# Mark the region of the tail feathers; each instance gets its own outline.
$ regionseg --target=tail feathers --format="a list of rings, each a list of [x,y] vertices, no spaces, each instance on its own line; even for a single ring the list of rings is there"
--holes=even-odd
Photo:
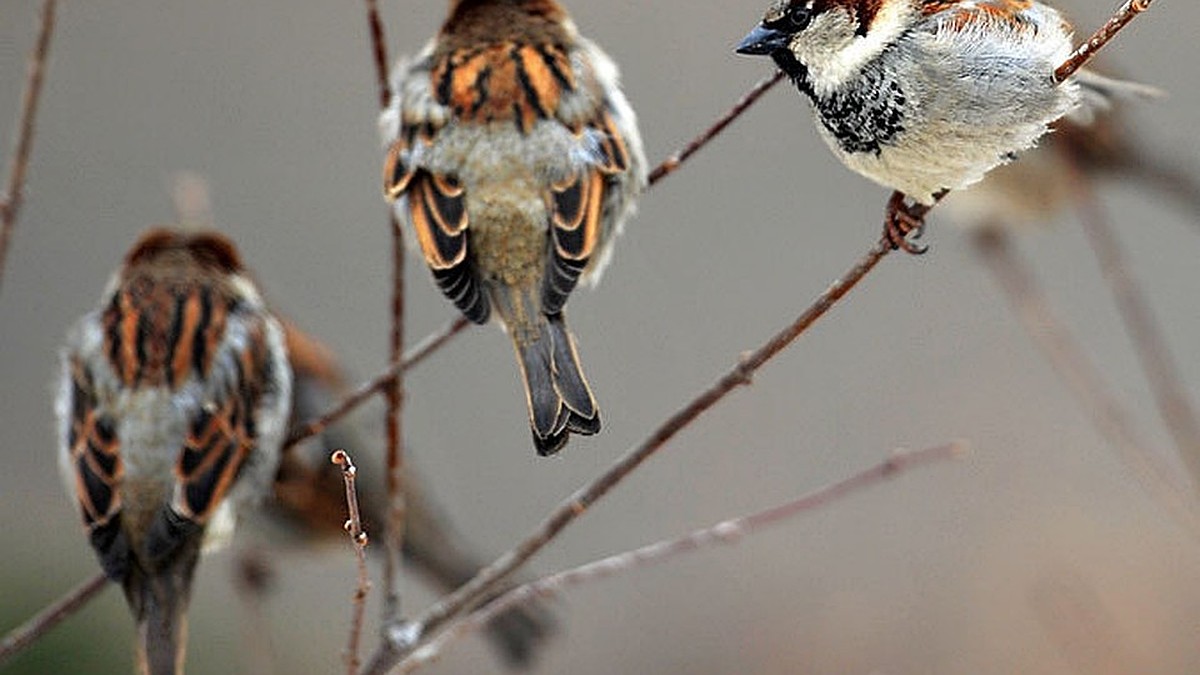
[[[186,614],[189,602],[191,581],[199,555],[199,544],[189,547],[162,569],[149,573],[134,563],[124,583],[125,594],[137,624],[135,650],[138,673],[142,675],[183,675],[188,630]]]
[[[590,435],[599,432],[601,424],[598,408],[579,364],[576,348],[561,314],[543,318],[534,340],[522,337],[519,331],[512,331],[517,355],[525,385],[534,445],[540,456],[554,455],[565,445],[571,433]]]

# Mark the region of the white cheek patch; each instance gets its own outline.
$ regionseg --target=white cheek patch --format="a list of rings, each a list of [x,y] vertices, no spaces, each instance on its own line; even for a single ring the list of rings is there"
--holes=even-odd
[[[911,25],[914,10],[908,2],[884,2],[864,36],[857,34],[858,24],[846,11],[835,9],[827,11],[816,17],[807,29],[797,35],[793,50],[809,70],[809,81],[818,95],[827,95],[855,77],[866,63],[880,54]]]

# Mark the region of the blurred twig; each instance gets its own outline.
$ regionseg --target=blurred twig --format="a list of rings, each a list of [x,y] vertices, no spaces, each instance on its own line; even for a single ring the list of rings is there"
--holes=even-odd
[[[15,655],[35,642],[66,619],[73,615],[100,593],[107,586],[108,580],[104,574],[98,574],[43,610],[20,626],[9,632],[0,642],[0,666]]]
[[[1173,477],[1172,472],[1137,434],[1131,415],[1110,392],[1101,374],[1088,359],[1084,351],[1050,306],[1033,273],[1014,250],[1007,236],[998,228],[983,229],[976,235],[975,244],[1026,331],[1043,353],[1060,378],[1081,405],[1099,433],[1133,471],[1142,487],[1180,521],[1191,534],[1200,535],[1200,516],[1190,495]]]
[[[331,457],[331,461],[341,467],[344,481],[348,516],[345,527],[354,545],[357,563],[357,584],[354,596],[352,623],[346,657],[347,673],[353,675],[357,672],[360,663],[359,652],[367,598],[370,586],[366,557],[368,537],[363,528],[356,487],[356,479],[357,469],[348,453],[343,450],[336,450]]]
[[[1091,243],[1104,277],[1108,282],[1116,304],[1151,388],[1161,417],[1173,440],[1184,464],[1191,473],[1193,488],[1200,489],[1200,426],[1194,408],[1178,375],[1178,370],[1162,330],[1155,318],[1151,307],[1128,263],[1125,252],[1095,193],[1086,177],[1077,176],[1078,204],[1083,228]]]
[[[0,199],[0,282],[2,282],[10,239],[23,203],[23,193],[35,135],[35,122],[42,91],[47,61],[56,19],[56,0],[44,0],[41,7],[39,33],[29,58],[26,84],[23,95],[15,147],[10,163],[7,191]]]
[[[745,355],[736,366],[661,425],[641,444],[629,450],[606,471],[557,507],[529,536],[482,571],[473,579],[453,593],[443,598],[413,621],[386,627],[388,639],[370,661],[365,672],[379,675],[388,671],[429,636],[435,634],[450,620],[475,606],[512,572],[544,547],[599,499],[608,493],[681,431],[736,389],[751,382],[752,376],[764,365],[799,337],[851,290],[892,250],[890,242],[883,238],[841,278],[837,280],[798,318],[756,350]]]
[[[667,561],[679,556],[720,545],[735,545],[745,537],[804,513],[822,508],[860,491],[877,485],[912,469],[960,456],[967,451],[964,443],[954,443],[920,451],[897,451],[885,460],[839,482],[826,486],[790,502],[747,516],[727,520],[676,539],[662,541],[545,577],[510,590],[471,614],[455,622],[399,664],[397,670],[406,674],[436,659],[453,642],[486,626],[488,622],[506,611],[536,598],[557,595],[568,589]]]

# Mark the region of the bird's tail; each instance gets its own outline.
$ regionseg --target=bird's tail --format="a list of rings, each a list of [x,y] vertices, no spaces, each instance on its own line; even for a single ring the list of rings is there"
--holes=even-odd
[[[591,436],[601,429],[599,410],[578,360],[577,348],[561,313],[548,316],[539,313],[531,317],[531,321],[509,326],[525,388],[534,444],[540,456],[554,455],[565,445],[571,433]]]
[[[191,580],[199,554],[198,546],[193,550],[185,551],[165,567],[149,573],[137,565],[132,566],[124,583],[125,594],[136,621],[135,653],[138,675],[183,675],[188,630],[186,614],[190,597]]]

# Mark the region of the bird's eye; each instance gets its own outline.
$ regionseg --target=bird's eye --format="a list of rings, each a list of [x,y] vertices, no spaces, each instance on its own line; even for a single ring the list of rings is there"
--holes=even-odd
[[[806,5],[798,5],[790,8],[786,15],[786,20],[792,28],[799,30],[807,27],[811,18],[811,11]]]

